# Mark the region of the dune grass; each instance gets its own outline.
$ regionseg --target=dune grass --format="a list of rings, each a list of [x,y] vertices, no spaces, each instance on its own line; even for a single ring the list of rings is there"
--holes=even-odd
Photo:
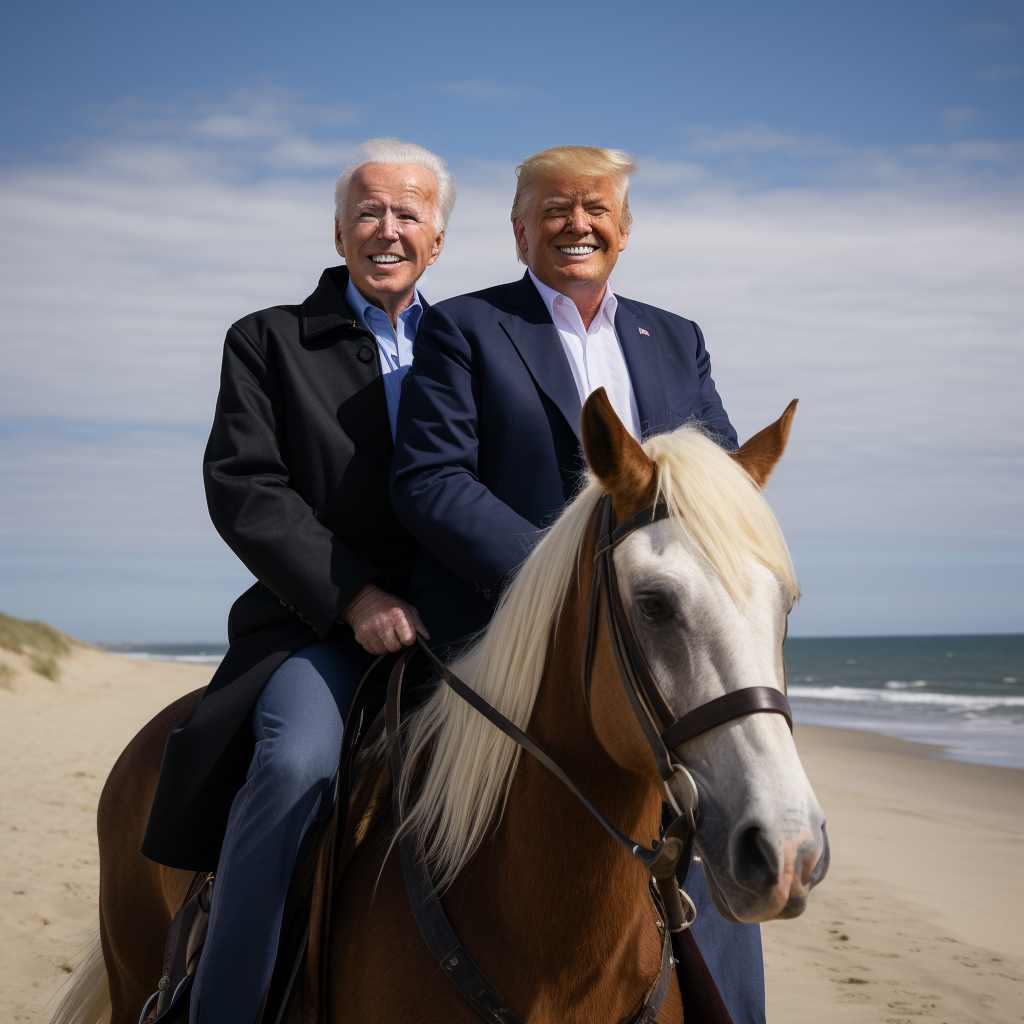
[[[70,653],[73,640],[46,623],[18,619],[0,612],[0,646],[17,654],[25,653],[25,647],[29,648],[43,656],[59,657]]]
[[[18,619],[0,612],[0,647],[16,654],[28,655],[32,669],[37,673],[53,681],[58,681],[60,674],[58,658],[71,652],[73,640],[46,623]],[[12,672],[9,666],[1,666],[7,671],[0,671],[0,685],[11,686]]]

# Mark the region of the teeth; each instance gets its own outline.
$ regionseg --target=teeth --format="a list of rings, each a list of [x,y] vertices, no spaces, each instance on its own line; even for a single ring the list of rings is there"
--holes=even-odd
[[[588,255],[596,251],[596,246],[583,245],[581,246],[558,247],[562,252],[568,255]]]
[[[370,257],[373,262],[380,264],[393,264],[401,261],[402,257],[394,255],[382,254],[380,255],[374,255]]]

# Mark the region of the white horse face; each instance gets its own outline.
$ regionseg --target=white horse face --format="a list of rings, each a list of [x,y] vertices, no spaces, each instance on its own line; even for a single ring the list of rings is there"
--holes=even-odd
[[[726,723],[677,747],[674,755],[692,774],[699,792],[697,845],[710,892],[719,911],[729,920],[751,922],[800,915],[811,888],[825,876],[830,858],[824,817],[800,762],[787,723],[780,714],[756,713]],[[748,686],[771,686],[784,691],[783,639],[791,602],[784,587],[768,569],[753,560],[747,568],[750,595],[743,610],[737,607],[704,554],[669,521],[661,521],[634,533],[617,548],[614,558],[622,599],[654,677],[677,718],[722,694]]]

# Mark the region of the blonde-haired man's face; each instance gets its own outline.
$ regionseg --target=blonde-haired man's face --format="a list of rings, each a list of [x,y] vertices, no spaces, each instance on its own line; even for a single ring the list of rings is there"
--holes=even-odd
[[[604,286],[628,240],[628,232],[621,229],[621,196],[615,182],[606,177],[564,175],[541,178],[533,188],[532,195],[522,218],[512,223],[521,258],[544,284],[570,297],[581,289],[588,291]]]

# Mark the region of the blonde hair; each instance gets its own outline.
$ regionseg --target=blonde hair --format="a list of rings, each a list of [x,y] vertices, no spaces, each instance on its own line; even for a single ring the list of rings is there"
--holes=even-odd
[[[536,184],[540,179],[561,174],[573,174],[596,177],[608,177],[617,183],[621,199],[620,228],[628,232],[633,221],[628,204],[629,178],[639,167],[637,159],[623,150],[594,147],[567,145],[550,148],[526,158],[516,168],[517,186],[511,212],[511,221],[521,220],[532,197]]]
[[[437,888],[446,888],[475,853],[500,815],[521,749],[443,684],[406,722],[408,753],[401,784],[404,823],[400,831],[414,833],[424,849]],[[799,592],[788,550],[779,527],[763,495],[743,468],[698,428],[685,426],[646,441],[644,449],[657,466],[659,498],[668,504],[672,522],[698,543],[735,601],[742,606],[746,596],[745,562],[751,557],[763,563],[784,583],[794,600]],[[544,670],[548,641],[577,570],[583,536],[604,490],[593,476],[539,543],[503,595],[489,628],[451,665],[454,672],[520,728],[527,728]]]

